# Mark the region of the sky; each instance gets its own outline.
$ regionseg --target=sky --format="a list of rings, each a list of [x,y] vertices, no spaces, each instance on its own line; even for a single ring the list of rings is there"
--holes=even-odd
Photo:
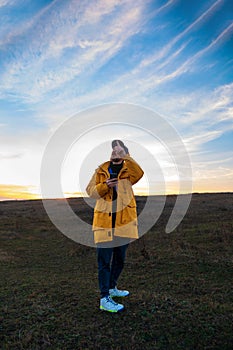
[[[189,155],[192,169],[192,192],[233,192],[233,60],[232,54],[233,40],[233,4],[231,0],[101,0],[53,0],[0,0],[0,200],[41,198],[40,174],[42,161],[48,144],[58,129],[74,116],[79,120],[80,114],[113,104],[137,106],[158,114],[178,133]],[[127,116],[132,126],[118,125],[109,129],[102,125],[95,133],[89,131],[70,146],[63,162],[61,179],[64,196],[75,196],[83,192],[92,172],[110,153],[110,140],[114,137],[123,139],[131,147],[132,155],[146,171],[144,177],[135,189],[137,194],[148,194],[148,182],[154,176],[153,194],[167,193],[179,193],[179,178],[169,156],[159,142],[150,138],[149,131],[157,127],[146,114],[141,115],[141,125],[145,119],[146,130],[138,130],[133,116]],[[149,166],[154,162],[154,169]],[[137,146],[141,153],[137,154]],[[101,126],[101,114],[99,120]]]

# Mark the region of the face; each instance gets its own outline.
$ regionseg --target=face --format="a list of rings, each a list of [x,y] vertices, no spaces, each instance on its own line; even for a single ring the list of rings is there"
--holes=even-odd
[[[121,164],[123,160],[121,156],[116,150],[113,150],[111,156],[111,160],[113,164]]]
[[[113,160],[112,158],[112,163],[115,164],[121,164],[123,160],[120,158],[114,158]]]

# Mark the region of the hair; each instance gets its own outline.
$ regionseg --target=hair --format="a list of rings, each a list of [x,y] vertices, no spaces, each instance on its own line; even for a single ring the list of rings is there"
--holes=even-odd
[[[113,140],[112,143],[112,147],[113,149],[116,145],[117,147],[117,141],[119,143],[121,147],[123,147],[126,153],[128,154],[129,153],[128,149],[121,140]]]

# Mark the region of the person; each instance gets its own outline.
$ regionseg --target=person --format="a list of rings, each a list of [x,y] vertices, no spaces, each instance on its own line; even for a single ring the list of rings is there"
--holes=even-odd
[[[109,312],[118,312],[124,309],[123,305],[114,301],[113,297],[124,297],[130,294],[127,290],[119,290],[117,287],[117,281],[123,269],[127,249],[130,241],[138,238],[137,215],[136,202],[132,186],[140,180],[144,173],[140,166],[130,155],[128,149],[121,140],[112,140],[112,151],[110,159],[99,166],[95,171],[86,189],[88,196],[96,199],[92,229],[94,233],[94,240],[97,247],[98,275],[98,279],[100,291],[100,309]]]

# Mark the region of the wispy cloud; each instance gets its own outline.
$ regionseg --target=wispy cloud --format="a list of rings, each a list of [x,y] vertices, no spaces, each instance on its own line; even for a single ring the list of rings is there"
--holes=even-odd
[[[8,153],[2,154],[4,153],[0,153],[0,160],[7,159],[12,159],[21,158],[22,154],[18,153],[14,154]]]
[[[193,135],[190,137],[183,138],[183,141],[187,149],[190,154],[194,151],[198,151],[196,150],[205,143],[213,140],[219,137],[222,133],[221,131],[217,131],[217,130],[215,131],[201,132],[197,135]]]
[[[6,6],[14,4],[16,2],[13,0],[0,0],[0,8]]]
[[[181,61],[178,66],[174,69],[176,59],[183,51],[187,47],[188,42],[184,43],[161,63],[156,66],[147,67],[147,71],[140,69],[141,64],[132,70],[107,84],[96,89],[95,91],[79,96],[78,104],[81,108],[89,103],[93,105],[110,99],[128,102],[136,102],[140,101],[140,96],[144,95],[156,89],[167,82],[172,80],[174,81],[186,73],[199,70],[198,60],[223,43],[233,31],[233,24],[230,24],[215,38],[203,48],[190,57],[181,57]],[[206,90],[204,96],[202,91],[198,91],[188,92],[187,96],[182,92],[179,96],[174,90],[170,97],[169,106],[166,99],[161,101],[160,94],[156,102],[156,93],[154,93],[155,104],[162,113],[175,113],[179,112],[181,118],[180,122],[191,124],[201,120],[204,115],[207,119],[209,113],[212,123],[217,123],[221,120],[228,120],[232,118],[232,109],[231,105],[232,97],[232,84],[220,86],[213,91]],[[77,107],[77,98],[73,97],[71,92],[69,101],[72,111],[72,106]],[[212,111],[217,111],[214,118],[210,116]],[[62,94],[59,99],[62,100]]]
[[[182,122],[187,124],[191,124],[194,129],[196,125],[204,124],[206,128],[213,126],[222,122],[230,122],[226,126],[227,130],[228,130],[233,128],[232,122],[233,116],[233,108],[232,104],[233,98],[233,83],[229,84],[223,85],[203,95],[202,91],[193,92],[190,96],[190,101],[186,101],[184,104],[182,113],[183,115]],[[222,126],[225,132],[224,127]]]
[[[109,2],[98,1],[95,5],[95,11],[91,2],[88,7],[78,8],[76,2],[73,1],[68,5],[61,2],[54,12],[52,4],[47,8],[43,9],[43,14],[39,15],[41,19],[37,24],[38,17],[30,21],[30,34],[28,34],[27,47],[22,54],[16,52],[17,58],[9,63],[2,80],[3,88],[14,91],[22,97],[34,101],[38,101],[49,92],[57,89],[79,77],[77,84],[82,84],[81,75],[85,79],[86,75],[94,74],[102,66],[107,62],[124,46],[128,39],[137,33],[145,20],[144,14],[146,2],[137,1],[132,7],[132,1],[128,1],[123,4],[119,1]],[[175,51],[168,55],[171,48],[182,38],[199,24],[214,13],[218,7],[222,4],[222,0],[218,0],[182,32],[176,36],[156,54],[143,59],[138,66],[109,84],[107,89],[99,87],[99,91],[102,96],[118,98],[120,85],[122,94],[126,92],[129,100],[136,83],[139,84],[138,95],[168,81],[176,79],[183,74],[193,68],[193,64],[218,43],[232,30],[232,25],[228,26],[221,34],[206,47],[195,54],[190,58],[184,60],[185,56],[181,58],[182,62],[174,70],[175,61],[182,53],[190,41],[183,43]],[[174,1],[169,1],[156,11],[162,10],[166,7],[172,5]],[[68,50],[74,51],[64,60],[62,55]],[[165,57],[155,68],[154,63]],[[45,26],[44,22],[51,23],[49,27]],[[108,90],[106,94],[102,94],[103,90]],[[96,30],[99,34],[96,40]],[[58,92],[61,98],[63,93]],[[85,99],[85,94],[80,100]],[[28,72],[34,72],[33,76]],[[96,97],[99,95],[97,90]]]
[[[5,89],[11,89],[20,95],[27,95],[36,100],[51,90],[56,89],[65,83],[72,80],[87,70],[92,73],[96,71],[118,51],[131,36],[139,31],[146,2],[142,2],[138,0],[132,5],[132,1],[127,1],[123,3],[119,1],[110,2],[106,1],[96,1],[94,8],[92,3],[88,6],[83,8],[75,1],[59,3],[59,7],[53,10],[52,5],[40,14],[40,20],[37,24],[38,17],[34,18],[34,26],[31,20],[26,26],[27,30],[30,26],[30,30],[26,34],[26,41],[23,45],[23,47],[16,44],[15,58],[10,60],[6,65],[5,73],[2,78],[2,84]],[[66,58],[62,57],[66,51]],[[54,67],[53,60],[57,68]],[[29,73],[34,72],[33,76]]]
[[[167,81],[176,79],[180,76],[186,73],[191,70],[198,69],[200,68],[194,68],[194,64],[212,49],[216,49],[219,45],[224,43],[224,40],[227,40],[228,36],[233,32],[233,22],[228,27],[223,30],[216,38],[211,40],[211,41],[207,46],[202,49],[198,51],[193,55],[184,60],[178,67],[174,69],[175,64],[174,60],[183,50],[187,44],[187,43],[184,44],[176,51],[166,60],[160,65],[155,68],[153,72],[155,74],[148,73],[145,78],[141,77],[142,82],[140,92],[142,92],[156,87],[163,83],[167,82]],[[161,72],[161,67],[163,69]]]
[[[205,11],[194,21],[184,30],[177,35],[166,44],[163,48],[159,50],[159,53],[156,49],[156,52],[143,60],[140,64],[139,68],[147,66],[158,61],[162,59],[169,54],[170,50],[174,47],[176,43],[186,36],[189,32],[193,30],[200,24],[209,18],[219,8],[219,6],[223,4],[223,0],[218,0]]]
[[[22,35],[27,35],[27,33],[33,29],[36,24],[49,10],[59,0],[56,0],[51,3],[45,6],[39,11],[32,15],[30,14],[27,20],[17,15],[16,21],[17,25],[12,25],[12,18],[8,18],[0,24],[0,34],[1,32],[0,41],[0,45],[3,49],[7,45],[15,45],[19,40],[22,43],[21,39]],[[11,6],[13,7],[22,5],[22,1],[12,0],[6,1],[6,4],[3,6]]]

